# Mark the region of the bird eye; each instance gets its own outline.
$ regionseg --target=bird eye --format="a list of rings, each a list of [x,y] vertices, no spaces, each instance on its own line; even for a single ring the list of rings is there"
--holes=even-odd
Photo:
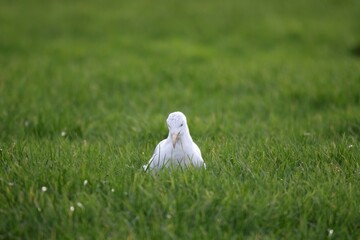
[[[179,126],[182,127],[184,125],[182,124]]]

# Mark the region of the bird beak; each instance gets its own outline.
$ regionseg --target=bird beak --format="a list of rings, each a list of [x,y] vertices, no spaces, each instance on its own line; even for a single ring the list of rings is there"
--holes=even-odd
[[[175,148],[175,144],[176,144],[179,133],[176,133],[172,134],[172,140],[173,148]]]

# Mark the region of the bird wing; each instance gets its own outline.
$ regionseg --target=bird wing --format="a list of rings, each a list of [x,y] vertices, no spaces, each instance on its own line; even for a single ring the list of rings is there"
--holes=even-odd
[[[164,148],[166,139],[164,139],[157,145],[152,156],[149,161],[148,164],[142,166],[146,172],[148,169],[151,170],[154,168],[158,168],[162,167],[163,163],[160,161],[162,158],[160,154],[161,149],[163,149]]]
[[[204,166],[206,169],[206,166],[202,157],[200,149],[194,141],[193,143],[193,149],[194,153],[192,161],[194,165],[200,167]]]

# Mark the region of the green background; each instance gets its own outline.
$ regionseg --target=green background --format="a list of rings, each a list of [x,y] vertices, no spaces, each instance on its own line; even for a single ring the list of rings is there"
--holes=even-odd
[[[360,2],[347,0],[295,1],[161,1],[11,1],[1,0],[0,8],[0,239],[280,239],[360,238],[360,60]],[[167,135],[166,117],[172,111],[181,111],[186,114],[193,139],[199,145],[207,166],[207,171],[188,170],[154,175],[142,173],[142,165],[149,160],[157,143]]]

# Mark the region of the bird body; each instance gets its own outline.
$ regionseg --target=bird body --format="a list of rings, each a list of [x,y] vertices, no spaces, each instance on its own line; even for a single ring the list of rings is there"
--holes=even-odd
[[[168,137],[160,142],[156,147],[152,157],[147,164],[143,166],[145,170],[158,170],[164,167],[169,168],[180,167],[182,168],[191,166],[198,167],[206,167],[199,148],[193,141],[190,134],[189,129],[187,125],[186,118],[184,114],[180,112],[175,112],[170,114],[167,120],[167,124],[169,129],[169,133]]]

